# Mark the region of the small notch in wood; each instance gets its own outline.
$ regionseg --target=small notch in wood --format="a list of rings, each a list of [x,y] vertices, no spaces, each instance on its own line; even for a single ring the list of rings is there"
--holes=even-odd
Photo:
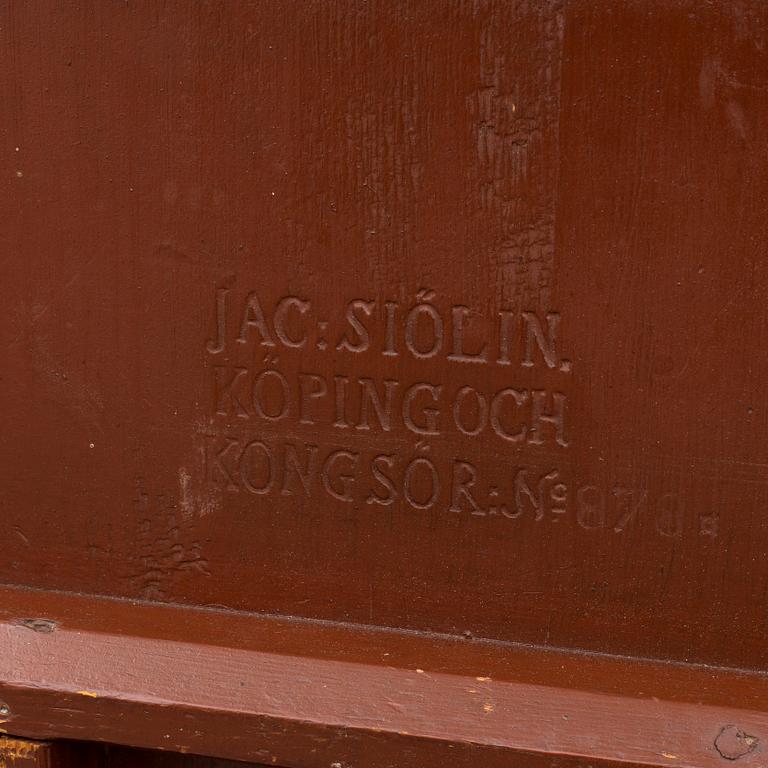
[[[19,624],[24,627],[38,633],[47,634],[54,632],[58,628],[58,623],[52,620],[41,618],[26,618],[19,621]]]

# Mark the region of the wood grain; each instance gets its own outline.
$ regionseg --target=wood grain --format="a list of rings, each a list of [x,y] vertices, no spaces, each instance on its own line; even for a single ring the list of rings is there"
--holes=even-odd
[[[650,665],[634,681],[643,680],[643,690],[621,690],[621,666],[628,673],[638,662],[612,660],[612,668],[589,656],[563,657],[559,666],[548,652],[502,645],[488,650],[484,665],[471,670],[474,653],[436,638],[422,638],[425,668],[397,666],[397,647],[410,638],[366,635],[353,628],[335,627],[335,644],[348,649],[357,646],[368,662],[323,658],[317,627],[293,623],[293,641],[305,640],[304,650],[280,648],[279,634],[266,618],[251,628],[263,647],[246,648],[191,641],[196,634],[207,636],[205,615],[190,615],[188,609],[159,608],[66,596],[7,592],[3,603],[36,604],[54,631],[38,631],[20,616],[0,622],[0,693],[9,711],[2,726],[11,732],[41,738],[87,739],[307,768],[319,768],[333,763],[384,766],[397,753],[400,765],[438,765],[451,753],[459,766],[479,760],[504,766],[515,754],[531,764],[548,764],[554,754],[564,759],[660,766],[722,767],[724,758],[716,744],[731,750],[729,725],[755,739],[757,747],[739,759],[744,766],[760,765],[768,733],[765,678],[723,669],[702,669],[698,678],[686,666]],[[596,690],[568,685],[568,668],[593,674]],[[525,680],[537,663],[549,668],[559,683],[537,684]],[[699,703],[713,697],[704,681],[709,680],[729,697],[731,703]],[[430,647],[443,646],[444,659],[439,670],[430,668]],[[495,679],[494,660],[506,660],[506,676]],[[226,615],[207,616],[208,621],[226,625]],[[751,690],[751,700],[739,701],[739,690]],[[68,610],[80,616],[70,628]],[[120,635],[110,631],[116,620],[122,626]],[[176,627],[169,637],[162,637],[163,627]],[[179,613],[188,615],[184,625],[175,620]],[[663,695],[676,690],[678,700]]]
[[[327,0],[30,0],[0,4],[0,537],[0,688],[9,712],[3,727],[16,736],[94,740],[306,768],[619,764],[763,768],[768,702],[768,357],[764,353],[768,327],[768,5],[762,0],[441,0],[436,2]]]

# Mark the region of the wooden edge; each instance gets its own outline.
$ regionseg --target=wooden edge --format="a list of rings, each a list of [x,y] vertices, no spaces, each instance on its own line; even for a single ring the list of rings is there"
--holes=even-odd
[[[145,637],[324,659],[454,674],[585,690],[639,698],[655,697],[660,699],[764,711],[768,708],[768,675],[764,671],[714,667],[697,664],[684,664],[469,638],[463,634],[452,635],[392,629],[176,604],[141,602],[117,598],[38,590],[6,585],[0,587],[0,620],[41,632],[61,629]]]
[[[521,765],[595,763],[706,768],[734,763],[749,768],[765,765],[768,740],[767,708],[749,709],[735,699],[732,705],[696,704],[696,691],[688,691],[688,700],[669,701],[654,692],[584,690],[564,683],[543,685],[521,680],[430,670],[426,654],[424,667],[406,667],[327,657],[306,645],[303,654],[289,655],[274,648],[236,647],[137,634],[118,634],[70,626],[56,620],[55,605],[68,603],[66,596],[45,596],[50,603],[47,617],[3,618],[0,625],[0,729],[18,736],[96,740],[302,768],[404,766],[506,766],[514,756]],[[712,669],[707,675],[728,691],[744,674]],[[122,606],[124,621],[146,626],[145,605]],[[106,616],[116,608],[109,601],[93,600],[88,616],[97,628],[100,609]],[[668,679],[690,682],[686,670],[662,665],[658,676]],[[591,664],[590,657],[574,655],[573,663]],[[186,632],[194,639],[194,622],[187,621]],[[762,675],[750,678],[759,687],[764,684]],[[344,641],[340,629],[335,641]],[[347,628],[352,643],[355,631]]]

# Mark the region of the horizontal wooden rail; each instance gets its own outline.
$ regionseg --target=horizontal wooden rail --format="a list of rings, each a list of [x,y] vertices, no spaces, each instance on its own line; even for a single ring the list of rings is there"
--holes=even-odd
[[[137,604],[116,600],[3,588],[0,592],[0,727],[11,734],[35,738],[91,739],[305,768],[340,766],[495,766],[538,765],[576,761],[698,768],[765,765],[768,740],[768,679],[761,673],[660,663],[498,644],[441,635],[429,636],[175,606]]]

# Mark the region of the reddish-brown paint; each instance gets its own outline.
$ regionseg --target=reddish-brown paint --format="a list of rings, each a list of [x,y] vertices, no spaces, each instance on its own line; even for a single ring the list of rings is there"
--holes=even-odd
[[[766,676],[723,669],[532,649],[513,645],[292,620],[5,589],[0,594],[4,608],[0,623],[0,701],[7,708],[2,728],[34,737],[103,741],[303,768],[325,768],[336,763],[353,766],[466,766],[551,765],[553,761],[697,768],[717,768],[745,743],[750,747],[738,759],[743,768],[760,768],[768,741]]]
[[[385,700],[367,701],[389,735],[372,765],[401,748],[417,763],[434,743],[480,744],[504,763],[507,749],[659,764],[660,717],[681,722],[691,763],[718,763],[710,729],[735,707],[764,713],[768,577],[766,338],[768,6],[755,0],[713,4],[681,0],[373,2],[32,2],[0,4],[0,192],[6,204],[0,243],[2,447],[0,451],[0,583],[78,597],[86,613],[108,622],[116,660],[150,647],[174,662],[186,642],[213,663],[226,647],[255,659],[294,656],[316,670],[338,668],[354,697],[353,668],[374,688],[380,674],[396,688],[417,668],[474,680],[491,655],[502,694],[576,702],[585,696],[618,696],[622,708],[647,718],[646,744],[586,748],[592,736],[552,719],[543,735],[522,715],[523,735],[509,731],[517,712],[473,722],[458,701],[409,728]],[[161,737],[136,735],[145,695],[119,675],[102,679],[107,700],[40,712],[67,692],[60,663],[85,650],[73,629],[47,625],[63,611],[90,636],[100,628],[50,597],[42,613],[15,606],[4,640],[16,654],[0,682],[21,687],[23,733],[90,738],[72,712],[100,713],[93,737],[159,747]],[[364,728],[366,749],[378,739],[351,700],[299,702],[292,683],[275,716],[286,729],[256,739],[266,714],[233,697],[201,725],[201,752],[254,759],[259,749],[285,752],[288,765],[320,765],[308,744],[333,729]],[[214,722],[250,733],[247,752],[216,742]],[[205,704],[207,694],[190,684],[173,702],[171,718]],[[47,644],[58,684],[35,679],[34,650]],[[394,670],[383,673],[369,643],[379,630],[385,632]],[[100,596],[127,600],[116,614],[98,607]],[[151,628],[157,610],[180,629]],[[313,646],[302,619],[324,638],[330,646]],[[586,656],[583,652],[625,655],[632,663]],[[146,679],[171,680],[147,662]],[[611,726],[629,739],[629,717]],[[559,653],[570,676],[558,680]],[[347,702],[349,717],[329,717]]]

